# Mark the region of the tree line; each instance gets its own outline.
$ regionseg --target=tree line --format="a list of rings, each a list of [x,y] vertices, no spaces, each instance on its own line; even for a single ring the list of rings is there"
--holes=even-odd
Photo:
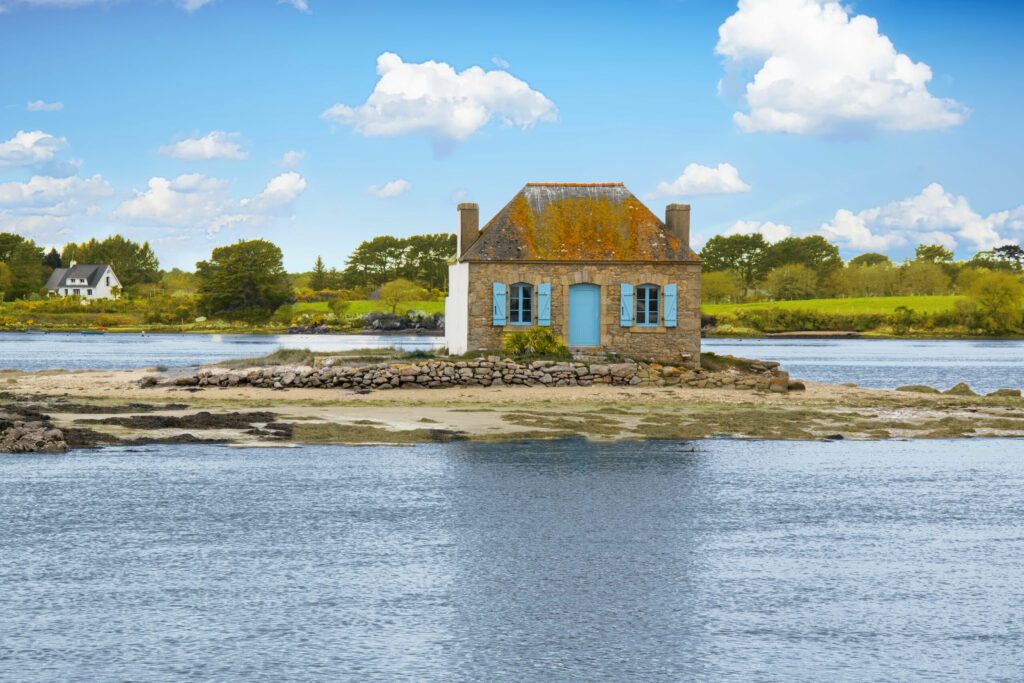
[[[916,248],[914,257],[896,265],[887,255],[872,252],[858,255],[845,264],[836,247],[821,236],[792,237],[770,244],[758,233],[747,235],[717,236],[709,239],[700,253],[703,263],[702,290],[704,302],[715,303],[772,300],[911,295],[939,295],[966,292],[979,277],[994,271],[1018,276],[1024,269],[1024,248],[1011,244],[980,252],[969,260],[956,262],[950,249],[937,244],[922,244]]]

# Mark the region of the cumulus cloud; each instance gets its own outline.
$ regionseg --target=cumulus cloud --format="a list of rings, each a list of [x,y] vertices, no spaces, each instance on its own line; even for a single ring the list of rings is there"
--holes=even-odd
[[[973,210],[965,197],[951,194],[938,183],[932,183],[916,195],[878,207],[869,208],[855,213],[847,209],[839,209],[831,221],[821,226],[820,233],[829,239],[852,248],[866,250],[883,250],[904,244],[938,243],[954,250],[958,244],[969,245],[976,249],[988,249],[1008,241],[998,230],[1020,230],[1024,207],[983,216]]]
[[[247,158],[248,154],[240,142],[241,135],[235,132],[213,131],[202,137],[185,139],[162,147],[158,150],[161,154],[179,159],[192,161],[221,159],[236,160],[242,160]]]
[[[28,182],[14,182],[0,183],[0,206],[13,207],[54,208],[72,202],[98,199],[112,195],[113,191],[109,184],[98,174],[88,178],[71,177],[59,178],[47,176],[32,176]]]
[[[800,134],[839,134],[886,130],[906,131],[947,128],[962,123],[968,110],[954,100],[935,97],[927,89],[933,75],[929,66],[896,51],[890,39],[879,32],[878,22],[871,16],[851,14],[851,10],[836,0],[739,0],[738,10],[720,26],[716,52],[724,57],[732,76],[752,67],[757,72],[745,88],[745,98],[750,113],[735,112],[734,121],[745,132],[780,132]]]
[[[265,225],[273,218],[288,215],[296,199],[306,190],[306,181],[299,173],[288,172],[271,179],[262,191],[254,196],[237,200],[231,197],[228,181],[199,174],[184,174],[171,179],[160,177],[151,177],[145,190],[136,192],[134,197],[122,203],[114,213],[115,217],[129,222],[188,228],[201,228],[211,235],[226,227],[242,225]]]
[[[56,154],[67,147],[66,139],[54,136],[39,130],[29,132],[19,131],[10,139],[0,143],[0,167],[33,166],[53,161]]]
[[[442,62],[406,63],[396,54],[385,52],[378,57],[377,69],[380,79],[365,103],[354,107],[338,103],[326,110],[321,116],[328,121],[351,126],[363,136],[395,136],[413,133],[421,133],[430,136],[439,150],[467,139],[477,132],[494,117],[508,125],[528,128],[539,122],[557,120],[557,108],[548,98],[525,82],[501,70],[486,71],[477,65],[458,73],[451,65]]]
[[[392,198],[402,194],[410,190],[412,186],[411,183],[404,179],[397,179],[381,185],[376,185],[368,187],[366,192],[380,199]]]
[[[43,100],[35,100],[26,102],[26,110],[34,112],[54,112],[61,111],[64,106],[62,102],[47,102]]]
[[[283,154],[279,162],[280,165],[289,168],[297,167],[305,156],[304,152],[293,150],[289,150]]]
[[[733,165],[726,163],[721,163],[716,167],[710,167],[692,163],[686,166],[682,174],[671,182],[660,182],[651,196],[656,197],[679,196],[689,196],[746,192],[751,190],[750,186],[740,179],[738,171]]]
[[[739,220],[723,234],[727,236],[742,234],[747,235],[758,233],[761,234],[768,243],[774,243],[793,235],[793,230],[790,226],[767,221],[747,221]]]

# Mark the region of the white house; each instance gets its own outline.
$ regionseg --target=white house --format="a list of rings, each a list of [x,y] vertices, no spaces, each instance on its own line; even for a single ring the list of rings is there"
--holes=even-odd
[[[58,268],[53,271],[46,284],[46,288],[52,295],[65,296],[79,296],[85,299],[116,299],[115,288],[118,293],[122,285],[109,264],[77,264],[73,262],[69,268]]]

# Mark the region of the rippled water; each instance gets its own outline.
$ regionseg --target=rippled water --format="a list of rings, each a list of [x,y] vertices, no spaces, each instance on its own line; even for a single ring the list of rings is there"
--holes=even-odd
[[[236,450],[213,447],[157,447],[0,458],[0,679],[7,680],[565,680],[1020,680],[1024,675],[1024,580],[1024,451],[1019,440],[799,443],[724,441],[594,445],[576,441],[537,444]]]
[[[960,382],[967,382],[978,391],[988,392],[1001,387],[1024,388],[1024,340],[891,340],[869,339],[703,339],[702,350],[781,362],[793,377],[817,382],[834,383],[852,382],[864,387],[891,388],[908,384],[924,384],[942,389],[946,389]]]
[[[364,348],[396,348],[410,351],[437,348],[444,345],[443,337],[392,335],[238,335],[216,334],[125,334],[83,335],[79,333],[0,333],[0,369],[38,370],[53,369],[93,369],[104,370],[144,368],[159,365],[178,367],[216,362],[228,359],[262,356],[282,348],[306,348],[317,351],[341,351]]]
[[[852,339],[811,340],[793,339],[703,339],[703,350],[778,361],[796,378],[829,383],[853,382],[865,387],[892,388],[906,384],[926,384],[944,389],[964,380],[982,392],[1002,387],[1024,388],[1024,340],[874,340]],[[309,348],[320,351],[336,351],[372,347],[389,347],[413,350],[443,347],[443,337],[350,335],[159,335],[109,334],[105,335],[0,333],[0,368],[28,370],[55,369],[110,369],[150,367],[158,364],[175,367],[220,361],[224,359],[261,356],[280,348]]]

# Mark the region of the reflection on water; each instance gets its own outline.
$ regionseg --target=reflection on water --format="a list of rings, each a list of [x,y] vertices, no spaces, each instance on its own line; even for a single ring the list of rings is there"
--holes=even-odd
[[[1020,559],[1024,554],[1024,462],[1019,440],[795,443],[724,441],[593,445],[582,441],[488,445],[461,443],[408,448],[316,447],[243,451],[205,446],[159,446],[48,456],[12,456],[0,459],[0,584],[5,588],[0,623],[0,680],[148,680],[180,677],[223,680],[321,680],[337,678],[427,680],[931,679],[1021,679],[1024,644]]]
[[[964,380],[978,391],[988,392],[1001,387],[1024,388],[1024,340],[890,340],[868,339],[703,339],[702,348],[706,351],[781,362],[793,377],[819,382],[840,383],[852,382],[864,387],[891,388],[908,384],[924,384],[944,390]]]
[[[218,334],[126,334],[84,335],[72,333],[0,333],[0,368],[25,370],[64,369],[130,369],[156,366],[179,367],[216,362],[228,359],[262,356],[281,348],[306,348],[316,351],[342,351],[366,348],[395,348],[409,351],[439,348],[444,345],[443,337],[404,335],[240,335]]]

